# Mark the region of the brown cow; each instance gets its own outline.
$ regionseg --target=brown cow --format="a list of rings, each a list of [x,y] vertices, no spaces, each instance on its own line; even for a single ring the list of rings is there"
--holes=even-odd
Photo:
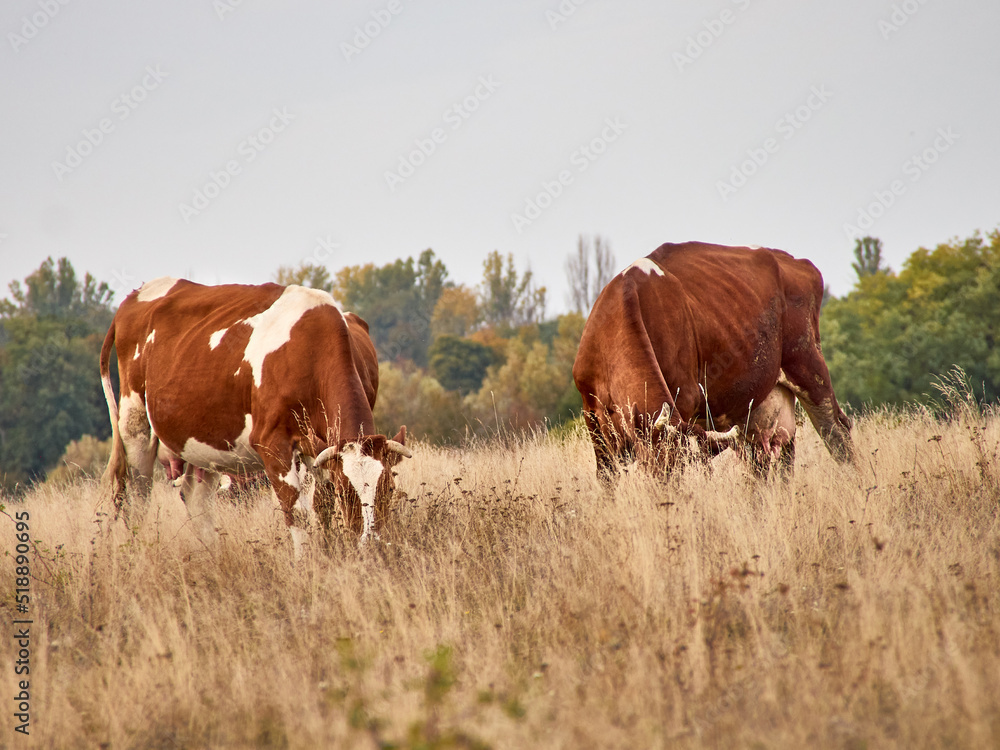
[[[375,433],[372,411],[378,388],[378,360],[364,320],[342,311],[326,291],[274,284],[205,286],[184,280],[162,278],[147,283],[126,298],[117,311],[102,348],[100,367],[113,430],[113,451],[105,476],[111,483],[116,510],[124,503],[129,464],[137,475],[140,500],[145,504],[157,458],[174,474],[183,471],[181,494],[204,542],[214,541],[213,500],[223,472],[239,474],[261,470],[266,473],[289,527],[297,556],[316,515],[324,525],[329,523],[334,495],[340,496],[345,520],[364,542],[378,535],[394,485],[392,467],[410,454],[405,444],[405,427],[391,440]],[[116,403],[110,379],[109,365],[113,345],[118,351],[121,399]]]
[[[850,422],[838,405],[820,348],[819,315],[823,294],[823,278],[813,264],[778,250],[689,243],[664,245],[618,274],[599,295],[589,316],[574,365],[574,380],[583,398],[584,416],[595,447],[599,478],[608,482],[615,476],[617,459],[638,457],[660,471],[673,464],[677,435],[694,435],[707,451],[727,447],[741,431],[772,456],[776,445],[784,463],[790,464],[794,449],[787,418],[795,416],[787,397],[797,396],[833,456],[840,461],[853,461]]]

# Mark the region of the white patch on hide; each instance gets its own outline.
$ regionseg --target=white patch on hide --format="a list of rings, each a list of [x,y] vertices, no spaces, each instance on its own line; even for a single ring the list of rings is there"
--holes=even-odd
[[[140,348],[138,344],[137,343],[133,359],[133,360],[137,360],[140,356]]]
[[[267,310],[239,322],[250,325],[253,330],[245,350],[244,359],[251,367],[255,385],[259,387],[261,383],[263,362],[267,355],[277,350],[290,340],[291,330],[305,312],[315,307],[329,305],[341,310],[330,294],[324,291],[298,286],[289,286]]]
[[[626,268],[622,273],[622,276],[632,270],[638,270],[650,275],[657,275],[661,276],[665,275],[664,272],[655,262],[648,258],[643,258],[636,261]]]
[[[216,331],[210,335],[209,341],[210,349],[214,350],[218,346],[226,332],[228,331],[228,327],[220,330]]]
[[[119,405],[119,431],[129,454],[134,450],[144,451],[149,445],[151,438],[151,429],[147,414],[146,407],[141,397],[138,393],[133,392],[121,398]]]
[[[147,282],[140,287],[137,300],[141,302],[149,302],[160,298],[166,295],[177,282],[178,278],[168,277],[161,277]]]
[[[153,343],[155,339],[155,334],[156,332],[154,328],[147,337],[146,340],[146,344]]]
[[[384,468],[378,460],[362,454],[360,447],[357,443],[347,443],[341,451],[343,466],[343,472],[354,488],[360,500],[361,504],[364,527],[360,542],[364,543],[373,535],[375,515],[375,496],[378,482]]]
[[[263,467],[259,456],[250,444],[250,435],[252,428],[252,416],[248,413],[245,417],[245,427],[228,450],[220,450],[204,443],[194,438],[188,438],[179,454],[183,460],[195,466],[209,469],[227,471],[235,471],[241,469],[258,469]]]

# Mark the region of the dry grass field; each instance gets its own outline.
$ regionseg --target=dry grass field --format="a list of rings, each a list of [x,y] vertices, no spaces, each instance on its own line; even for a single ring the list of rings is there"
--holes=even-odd
[[[802,429],[794,477],[789,484],[754,484],[735,457],[725,455],[663,483],[628,472],[610,499],[596,483],[591,445],[583,433],[501,440],[452,450],[420,446],[399,471],[401,497],[381,546],[361,552],[339,538],[293,565],[290,541],[273,501],[266,494],[219,507],[220,545],[211,551],[198,544],[176,492],[161,484],[141,528],[98,534],[99,492],[93,483],[37,489],[5,512],[28,510],[37,552],[32,555],[31,739],[13,734],[14,645],[5,628],[0,644],[4,747],[107,748],[271,747],[276,748],[843,748],[1000,747],[1000,421],[955,399],[951,419],[939,421],[922,412],[869,415],[854,426],[859,468],[836,466],[809,425]],[[1,621],[15,620],[13,563],[0,567]],[[13,549],[14,523],[1,515],[2,549]]]

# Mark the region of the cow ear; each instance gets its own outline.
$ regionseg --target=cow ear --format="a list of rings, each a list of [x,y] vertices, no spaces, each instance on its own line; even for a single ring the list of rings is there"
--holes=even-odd
[[[402,425],[397,435],[391,440],[400,444],[401,445],[405,445],[406,439],[406,426]]]

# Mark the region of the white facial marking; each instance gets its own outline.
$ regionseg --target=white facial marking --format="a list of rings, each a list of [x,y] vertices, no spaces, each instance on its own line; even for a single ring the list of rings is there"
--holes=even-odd
[[[137,343],[133,359],[133,360],[137,360],[140,356],[140,348],[138,344]]]
[[[250,435],[252,428],[252,416],[248,413],[245,417],[245,425],[243,430],[228,450],[220,450],[204,443],[192,437],[186,441],[179,455],[185,461],[196,466],[220,470],[234,471],[239,469],[262,468],[262,464],[258,455],[250,445]]]
[[[379,478],[383,470],[383,465],[377,460],[369,456],[363,455],[357,443],[348,443],[341,452],[344,474],[352,484],[361,502],[364,525],[361,541],[363,543],[371,537],[374,531],[375,509],[375,495]]]
[[[140,287],[137,299],[141,302],[146,302],[161,298],[166,295],[178,280],[172,277],[163,277],[147,282]]]
[[[655,262],[648,258],[643,258],[636,261],[626,268],[622,273],[623,275],[634,269],[652,275],[664,276],[664,272]]]
[[[341,310],[330,294],[324,291],[297,286],[289,286],[267,310],[239,322],[250,325],[253,329],[244,353],[244,360],[250,364],[255,384],[259,387],[261,383],[263,361],[267,355],[277,350],[290,340],[291,330],[306,311],[326,304]]]
[[[155,329],[150,332],[146,339],[146,344],[153,343],[155,339],[155,333],[156,333]]]

